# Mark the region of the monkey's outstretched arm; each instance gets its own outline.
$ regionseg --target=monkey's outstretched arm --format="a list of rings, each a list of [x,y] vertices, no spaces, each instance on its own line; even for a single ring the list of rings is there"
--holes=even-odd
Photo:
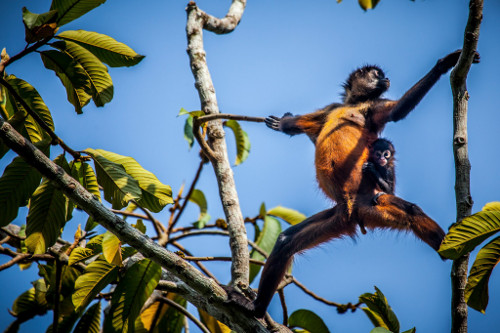
[[[402,96],[395,104],[389,116],[388,121],[398,121],[406,117],[416,106],[439,79],[444,74],[456,64],[462,51],[458,50],[451,53],[443,58],[438,60],[435,66],[419,81]],[[474,58],[474,63],[478,63],[480,58],[479,54],[477,52]]]
[[[282,117],[272,116],[268,116],[265,120],[266,125],[271,129],[282,132],[289,135],[295,135],[305,133],[314,141],[319,134],[329,112],[325,110],[320,110],[309,114],[293,116],[291,113],[285,113]]]

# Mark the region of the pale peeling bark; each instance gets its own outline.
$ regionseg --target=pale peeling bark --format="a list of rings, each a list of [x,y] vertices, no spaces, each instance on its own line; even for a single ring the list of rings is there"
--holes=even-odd
[[[233,174],[228,157],[224,131],[220,119],[207,122],[208,143],[211,149],[210,160],[213,166],[219,187],[219,193],[228,225],[228,229],[230,237],[230,247],[232,255],[231,278],[231,284],[235,286],[248,287],[249,267],[248,263],[249,255],[246,231],[234,180]],[[198,8],[194,2],[189,3],[187,9],[187,24],[186,28],[188,43],[187,51],[189,55],[191,68],[195,81],[195,86],[198,91],[202,109],[206,115],[220,114],[217,102],[215,90],[207,64],[203,43],[203,29],[209,30],[219,34],[228,33],[234,30],[241,18],[246,4],[246,0],[233,0],[228,12],[224,18],[219,19],[209,15]]]
[[[470,191],[470,162],[468,156],[467,115],[469,97],[466,85],[466,79],[475,55],[478,41],[483,7],[483,0],[470,0],[469,17],[465,31],[463,48],[458,63],[453,70],[450,78],[453,95],[453,143],[456,174],[455,187],[457,215],[457,223],[465,217],[471,214],[473,202]],[[451,274],[452,290],[452,333],[465,333],[469,330],[467,324],[468,310],[464,297],[464,292],[467,281],[468,261],[470,255],[466,255],[453,262]]]
[[[185,289],[183,295],[187,301],[204,310],[233,329],[239,332],[268,332],[259,321],[254,318],[249,318],[240,312],[224,303],[227,296],[224,290],[213,280],[204,276],[203,274],[177,255],[159,245],[120,218],[103,205],[95,196],[90,193],[78,182],[52,161],[20,134],[8,123],[0,117],[0,139],[11,149],[24,159],[29,164],[35,168],[45,177],[49,179],[69,198],[108,230],[114,234],[124,243],[128,244],[138,250],[145,257],[158,263],[170,273],[184,283],[177,283],[177,288]]]

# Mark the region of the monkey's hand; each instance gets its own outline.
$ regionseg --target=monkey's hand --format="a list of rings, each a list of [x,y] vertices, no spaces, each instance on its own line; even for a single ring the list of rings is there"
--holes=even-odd
[[[290,113],[288,112],[284,114],[283,117],[279,117],[271,115],[265,118],[265,124],[270,128],[277,131],[281,131],[283,130],[281,124],[282,119],[292,117],[294,116]]]
[[[449,69],[456,65],[460,56],[462,52],[462,50],[456,50],[438,61],[437,64],[442,73],[446,73]],[[474,55],[473,59],[473,63],[479,63],[480,61],[480,56],[478,52],[475,52]]]
[[[376,171],[374,164],[371,162],[367,162],[363,164],[362,168],[362,172],[365,174],[371,174],[373,175]]]

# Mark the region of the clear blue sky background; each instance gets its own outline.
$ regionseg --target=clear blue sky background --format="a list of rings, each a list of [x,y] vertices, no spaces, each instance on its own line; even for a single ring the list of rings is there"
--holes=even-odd
[[[253,116],[280,115],[285,112],[306,113],[340,99],[341,83],[354,68],[367,63],[380,64],[391,80],[391,88],[385,97],[397,99],[429,70],[439,58],[461,47],[468,8],[468,0],[408,1],[382,0],[375,10],[363,13],[355,0],[344,0],[340,5],[333,0],[297,1],[249,1],[241,23],[233,33],[221,37],[205,31],[205,48],[220,107],[223,112]],[[32,54],[8,67],[8,72],[26,80],[36,87],[50,109],[55,120],[57,133],[74,149],[99,148],[134,157],[177,192],[183,182],[191,182],[198,164],[198,146],[190,150],[183,138],[184,118],[176,117],[179,109],[198,110],[200,105],[186,54],[185,20],[185,1],[110,1],[61,30],[83,29],[103,33],[127,44],[146,57],[137,67],[109,69],[115,85],[115,99],[103,108],[85,107],[83,115],[77,115],[67,101],[65,91],[53,72],[45,70],[38,55]],[[340,303],[355,302],[360,294],[373,291],[374,284],[384,292],[405,330],[415,326],[419,332],[447,332],[450,328],[450,261],[443,262],[433,250],[410,234],[379,231],[353,239],[336,240],[299,256],[294,263],[294,275],[321,296]],[[455,219],[454,172],[452,145],[452,100],[449,75],[445,75],[407,119],[387,126],[383,135],[394,141],[397,151],[397,194],[419,205],[446,230]],[[251,154],[247,161],[233,170],[244,216],[256,216],[262,201],[269,207],[283,205],[311,215],[332,205],[316,186],[313,162],[314,147],[305,135],[292,138],[269,130],[262,124],[242,123],[252,142]],[[481,64],[474,65],[469,76],[469,150],[472,167],[471,186],[475,212],[489,201],[498,200],[500,155],[498,151],[500,115],[498,99],[500,68],[498,64],[500,26],[500,4],[495,1],[486,1],[479,45]],[[323,318],[332,332],[367,332],[373,327],[362,311],[338,315],[335,310],[315,301],[292,285],[285,292],[290,312],[303,307],[312,310]],[[26,1],[3,0],[0,15],[1,44],[11,56],[24,49],[24,30],[21,19],[21,6],[38,13],[48,11],[50,0]],[[38,278],[35,267],[26,273],[14,268],[1,272],[0,329],[4,329],[11,320],[7,310],[18,295],[30,287],[29,282]],[[490,280],[490,303],[485,315],[470,309],[469,332],[492,332],[500,327],[500,274],[497,268]],[[196,255],[228,255],[228,239],[216,236],[205,236],[183,242]],[[209,212],[213,218],[223,217],[212,167],[204,168],[198,187],[209,197]],[[225,15],[230,1],[198,1],[201,8],[217,16]],[[51,319],[47,315],[21,327],[21,332],[45,331]],[[226,262],[208,265],[222,281],[228,281],[229,266]],[[79,214],[68,225],[66,235],[70,240],[79,222],[85,224],[85,214]],[[276,298],[268,309],[274,317],[281,321],[280,302]],[[192,206],[183,217],[186,225],[196,220],[197,208]],[[15,156],[10,153],[0,161],[1,170]],[[234,140],[229,134],[230,159],[234,160]],[[158,216],[165,221],[169,217],[166,211]],[[19,217],[15,223],[26,222]]]

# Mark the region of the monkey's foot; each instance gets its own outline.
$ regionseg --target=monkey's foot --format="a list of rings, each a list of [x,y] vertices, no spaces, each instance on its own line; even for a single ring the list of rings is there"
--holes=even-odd
[[[380,196],[385,195],[383,194],[388,194],[384,192],[380,192],[376,194],[372,199],[372,205],[375,206],[379,204],[378,200]]]
[[[221,286],[227,293],[228,297],[225,303],[231,306],[235,306],[243,312],[249,316],[255,316],[255,307],[253,302],[247,298],[235,288],[231,286],[221,285]]]

